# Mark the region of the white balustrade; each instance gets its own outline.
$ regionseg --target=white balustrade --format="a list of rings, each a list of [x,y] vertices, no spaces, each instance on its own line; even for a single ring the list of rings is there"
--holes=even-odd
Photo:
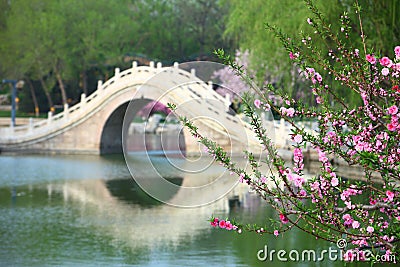
[[[47,124],[50,125],[52,121],[53,115],[52,111],[49,111],[48,114],[47,120]]]
[[[85,93],[82,93],[81,96],[81,101],[80,102],[82,106],[86,103],[86,97]]]
[[[120,68],[115,68],[115,76],[114,74],[116,80],[117,79],[120,77]]]
[[[68,119],[69,115],[69,108],[68,104],[64,104],[63,118],[64,117],[66,119]]]
[[[97,89],[98,90],[102,87],[103,83],[103,81],[102,80],[98,80]]]
[[[229,111],[229,108],[231,104],[230,94],[227,94],[226,93],[224,102],[225,106],[225,110],[228,111]]]
[[[137,77],[137,75],[145,75],[134,68],[139,68],[137,61],[132,61],[132,68],[121,72],[119,68],[115,68],[115,77],[113,77],[104,83],[101,79],[97,83],[97,90],[88,96],[85,93],[81,94],[79,103],[71,107],[65,103],[63,112],[55,115],[50,111],[48,113],[47,120],[44,120],[36,122],[32,119],[29,120],[29,124],[24,126],[18,126],[14,128],[2,129],[0,137],[5,136],[10,139],[27,140],[32,140],[38,137],[52,132],[68,125],[72,122],[85,116],[89,112],[94,109],[107,97],[109,97],[121,88],[119,78],[124,77]],[[192,68],[190,74],[183,70],[179,69],[179,63],[175,62],[171,71],[176,72],[188,78],[192,77],[196,75],[196,71]],[[219,100],[222,107],[222,102],[228,112],[231,102],[229,94],[225,98],[219,95],[215,94],[214,97]],[[213,84],[210,80],[207,85],[204,84],[198,88],[212,90]],[[158,62],[156,67],[158,69],[162,69],[162,63]],[[149,67],[154,68],[154,61],[150,61]],[[121,80],[129,82],[131,78],[127,79],[123,78]],[[177,100],[182,96],[178,95],[173,98]],[[207,93],[215,93],[211,91]],[[2,133],[8,133],[5,135]]]
[[[29,119],[28,128],[28,132],[32,132],[33,128],[33,118],[30,117]]]

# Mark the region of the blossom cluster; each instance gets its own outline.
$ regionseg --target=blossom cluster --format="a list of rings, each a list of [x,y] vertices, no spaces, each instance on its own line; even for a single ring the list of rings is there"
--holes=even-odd
[[[345,256],[349,262],[354,260],[354,251],[362,251],[365,247],[376,248],[386,255],[396,254],[400,252],[396,242],[400,239],[400,191],[398,186],[400,179],[400,46],[394,47],[394,56],[370,54],[364,49],[355,48],[340,39],[347,38],[352,25],[347,16],[342,16],[341,31],[337,34],[332,32],[330,26],[325,24],[317,10],[311,5],[311,9],[316,16],[306,22],[315,29],[315,35],[328,36],[336,47],[330,48],[325,58],[313,44],[312,36],[303,36],[299,46],[276,29],[272,28],[283,43],[289,54],[289,59],[304,70],[302,74],[309,82],[311,92],[315,97],[315,108],[309,108],[299,100],[291,99],[270,87],[249,105],[247,114],[255,131],[268,153],[266,162],[276,170],[276,174],[269,174],[268,180],[276,186],[267,185],[267,175],[258,169],[259,165],[250,154],[248,158],[253,171],[250,175],[245,170],[235,168],[225,154],[218,157],[229,170],[238,174],[240,181],[249,185],[271,206],[276,210],[279,219],[275,222],[279,227],[274,234],[296,227],[319,238],[333,242],[345,236],[347,243],[352,245],[354,249],[349,248]],[[280,156],[263,129],[254,111],[254,109],[272,109],[293,126],[292,140],[294,141],[292,166],[288,166]],[[305,179],[304,172],[304,157],[303,153],[305,148],[311,153],[318,155],[319,171],[313,178]],[[342,178],[334,164],[338,160],[361,169],[365,177],[359,182],[352,177]],[[335,87],[341,87],[359,96],[360,104],[354,107],[349,105],[338,92]],[[296,123],[300,118],[318,122],[318,130],[314,133],[310,133]],[[269,100],[270,91],[284,99],[279,106]],[[213,219],[212,226],[226,229],[226,225],[217,219]],[[220,153],[215,147],[212,151]]]
[[[228,220],[225,220],[221,219],[214,217],[216,218],[211,218],[210,223],[211,226],[218,228],[225,229],[229,231],[233,230],[234,231],[238,231],[238,233],[241,233],[242,230],[237,226],[233,224]]]

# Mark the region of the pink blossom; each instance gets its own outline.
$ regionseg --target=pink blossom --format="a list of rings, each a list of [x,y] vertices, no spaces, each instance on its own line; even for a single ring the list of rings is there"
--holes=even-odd
[[[295,112],[293,108],[290,108],[286,109],[285,107],[281,107],[280,110],[282,114],[283,115],[287,115],[288,117],[292,117],[294,116],[294,112]]]
[[[303,157],[302,150],[299,148],[295,148],[293,152],[294,157],[293,158],[294,162],[299,163],[301,163],[303,161]]]
[[[399,59],[400,57],[400,46],[396,46],[394,49],[395,54],[397,59]]]
[[[349,262],[355,261],[354,260],[356,256],[356,254],[352,252],[354,251],[352,250],[347,250],[343,256],[344,261]]]
[[[367,54],[366,57],[366,59],[369,63],[374,64],[376,63],[376,59],[374,55],[373,54],[371,55],[372,54]]]
[[[387,67],[391,67],[393,63],[392,60],[391,60],[387,57],[382,57],[379,61],[381,65]]]
[[[260,108],[261,104],[261,101],[259,99],[255,99],[254,102],[254,104],[256,108]]]
[[[342,217],[342,219],[347,220],[345,221],[352,219],[350,214],[344,214]]]
[[[317,72],[315,75],[316,78],[318,82],[322,82],[322,76]]]
[[[297,57],[298,59],[299,54],[297,53],[295,53],[289,52],[289,58],[292,60],[296,59]]]
[[[386,68],[383,68],[381,72],[383,76],[387,76],[389,73],[389,69],[385,67]]]
[[[358,142],[361,138],[361,136],[359,135],[355,135],[351,137],[353,138],[352,139],[354,143],[358,143]]]
[[[293,178],[294,184],[298,187],[302,187],[302,185],[305,181],[304,177],[301,176],[296,174],[293,174]]]
[[[328,161],[328,157],[327,159],[326,155],[323,151],[319,150],[318,149],[319,161],[323,163],[329,162]]]
[[[283,224],[287,224],[289,221],[286,215],[282,214],[279,215],[281,221]]]
[[[361,194],[362,192],[361,190],[357,190],[352,188],[349,188],[345,190],[341,193],[341,199],[344,201],[349,198],[349,197],[354,195]]]
[[[262,183],[266,183],[267,182],[267,178],[266,177],[262,175],[260,178],[260,180]]]
[[[226,228],[226,224],[225,220],[220,220],[218,225],[219,225],[220,228]]]
[[[306,68],[307,72],[310,76],[313,76],[315,72],[315,69],[313,68]]]
[[[244,182],[245,174],[243,173],[241,173],[239,177],[239,180],[242,184]]]
[[[353,221],[352,224],[352,228],[356,229],[359,228],[360,224],[358,221]]]
[[[395,105],[392,106],[387,109],[388,113],[388,114],[393,115],[397,114],[398,110],[397,106]]]
[[[344,214],[342,218],[344,221],[344,226],[348,227],[352,226],[353,220],[350,214],[345,214],[345,216]]]
[[[301,143],[302,141],[302,136],[298,134],[293,137],[295,138],[293,138],[296,143]]]
[[[393,192],[388,190],[387,192],[386,190],[386,195],[389,201],[393,201],[394,195],[394,193]]]
[[[276,237],[279,236],[279,231],[278,230],[274,230],[274,234]]]
[[[286,110],[287,114],[287,116],[292,117],[294,116],[294,112],[295,112],[293,108],[290,108]]]
[[[211,226],[216,227],[218,226],[218,221],[219,219],[218,218],[214,218],[214,220],[210,222]]]
[[[368,97],[367,99],[368,96],[366,92],[362,91],[360,95],[361,95],[364,105],[368,105],[369,101],[368,103]]]
[[[232,230],[233,229],[233,225],[229,222],[231,221],[226,221],[226,224],[225,229],[228,230]]]
[[[307,18],[307,23],[310,25],[314,24],[313,23],[311,19],[309,18]]]
[[[305,197],[307,194],[307,192],[303,189],[301,189],[299,193],[299,195]]]
[[[334,177],[331,179],[331,185],[335,187],[336,186],[340,183],[339,182],[338,178]]]
[[[390,122],[387,126],[387,129],[390,131],[395,131],[396,129],[396,125],[395,125],[391,123]]]
[[[367,232],[369,233],[373,233],[374,232],[374,228],[372,226],[368,226],[366,229]]]

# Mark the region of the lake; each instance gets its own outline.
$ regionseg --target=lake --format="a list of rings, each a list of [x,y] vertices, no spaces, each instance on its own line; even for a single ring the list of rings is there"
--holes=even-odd
[[[275,214],[253,193],[248,192],[247,187],[236,182],[237,178],[226,173],[223,168],[207,157],[199,159],[186,159],[174,154],[169,155],[155,151],[151,153],[135,151],[129,153],[128,165],[122,155],[93,156],[77,155],[0,155],[0,266],[343,266],[342,262],[325,260],[321,262],[299,262],[260,261],[256,254],[266,246],[270,249],[300,250],[315,249],[319,251],[335,246],[308,236],[296,230],[279,237],[249,233],[239,234],[210,227],[208,220],[211,215],[234,218],[246,222],[263,222]],[[147,194],[148,190],[161,201],[156,200]],[[240,205],[233,200],[240,199]]]

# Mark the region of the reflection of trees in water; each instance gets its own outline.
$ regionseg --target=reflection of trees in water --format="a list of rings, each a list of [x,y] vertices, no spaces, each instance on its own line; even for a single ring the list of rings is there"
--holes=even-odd
[[[105,181],[105,185],[110,192],[111,195],[121,201],[128,204],[136,204],[141,206],[148,207],[163,204],[163,203],[155,199],[142,190],[138,184],[132,179],[117,179]],[[183,179],[178,177],[174,178],[167,178],[168,181],[179,186],[182,184]],[[165,192],[172,194],[169,196],[163,196],[167,199],[172,198],[178,191],[179,187],[178,186],[176,192]]]

